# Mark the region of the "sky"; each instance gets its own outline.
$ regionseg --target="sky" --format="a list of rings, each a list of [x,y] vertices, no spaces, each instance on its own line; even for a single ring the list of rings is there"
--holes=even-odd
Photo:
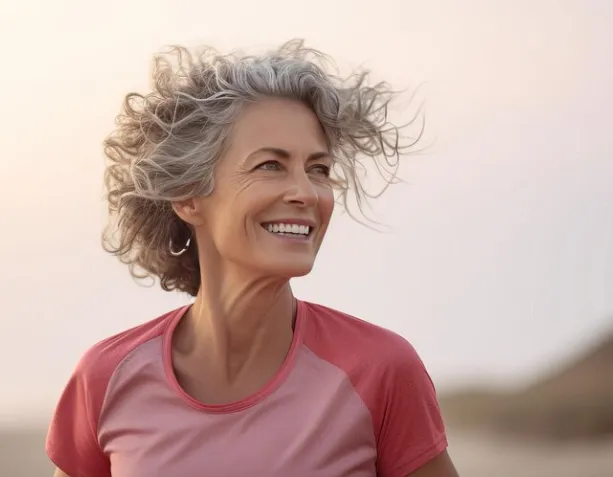
[[[0,5],[0,40],[3,45],[0,79],[0,179],[0,295],[3,308],[0,331],[0,421],[47,418],[80,355],[96,341],[188,302],[186,297],[135,284],[124,267],[100,248],[100,233],[105,221],[102,181],[104,163],[101,148],[126,93],[147,88],[151,56],[168,44],[204,45],[260,51],[297,36],[330,54],[345,72],[357,67],[372,69],[374,79],[387,81],[397,88],[417,89],[425,105],[427,151],[403,159],[400,183],[372,203],[374,217],[387,227],[381,232],[371,231],[338,212],[312,274],[293,283],[298,297],[335,307],[402,334],[417,348],[440,390],[481,383],[504,387],[521,386],[545,374],[613,328],[613,29],[613,4],[605,0],[408,1],[314,0],[301,4],[275,0],[222,2],[143,0],[94,2],[27,0],[1,0]],[[408,119],[414,108],[405,100],[394,114]]]

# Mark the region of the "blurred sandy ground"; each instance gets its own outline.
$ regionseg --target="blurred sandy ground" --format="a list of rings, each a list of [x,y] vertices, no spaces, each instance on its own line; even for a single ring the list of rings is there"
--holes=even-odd
[[[613,477],[613,437],[607,440],[590,442],[585,441],[561,444],[557,444],[517,439],[505,438],[494,435],[451,431],[449,436],[450,444],[450,452],[462,477]]]
[[[450,436],[450,451],[460,473],[460,477],[613,477],[613,439],[596,443],[578,443],[559,445],[538,444],[513,440],[504,440],[498,437],[481,434],[458,433],[451,431]],[[52,469],[44,454],[44,430],[26,432],[0,432],[0,474],[4,477],[28,477],[51,476]]]

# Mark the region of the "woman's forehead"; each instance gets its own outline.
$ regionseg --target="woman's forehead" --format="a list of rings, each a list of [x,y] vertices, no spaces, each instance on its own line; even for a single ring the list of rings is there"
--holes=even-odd
[[[299,102],[285,99],[274,99],[248,105],[237,119],[232,131],[230,149],[238,149],[247,154],[266,148],[283,150],[293,154],[299,153],[308,155],[328,150],[328,141],[317,117],[313,111],[305,105]]]

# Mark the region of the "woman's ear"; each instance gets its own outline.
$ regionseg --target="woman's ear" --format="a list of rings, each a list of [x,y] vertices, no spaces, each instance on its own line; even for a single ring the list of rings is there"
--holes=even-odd
[[[179,201],[172,202],[172,207],[174,211],[183,221],[192,226],[196,227],[202,225],[204,222],[204,210],[202,202],[202,198],[195,197]]]

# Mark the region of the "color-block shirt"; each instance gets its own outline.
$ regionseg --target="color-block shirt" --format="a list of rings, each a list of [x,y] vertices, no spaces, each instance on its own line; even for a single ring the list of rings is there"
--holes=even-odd
[[[388,330],[322,306],[299,301],[294,334],[290,350],[280,370],[261,390],[243,400],[221,405],[206,405],[189,396],[180,386],[174,374],[171,359],[172,332],[189,307],[183,307],[96,344],[84,354],[60,398],[47,438],[47,453],[56,466],[72,477],[290,477],[405,477],[447,449],[447,440],[433,385],[423,364],[413,347],[403,338]]]

